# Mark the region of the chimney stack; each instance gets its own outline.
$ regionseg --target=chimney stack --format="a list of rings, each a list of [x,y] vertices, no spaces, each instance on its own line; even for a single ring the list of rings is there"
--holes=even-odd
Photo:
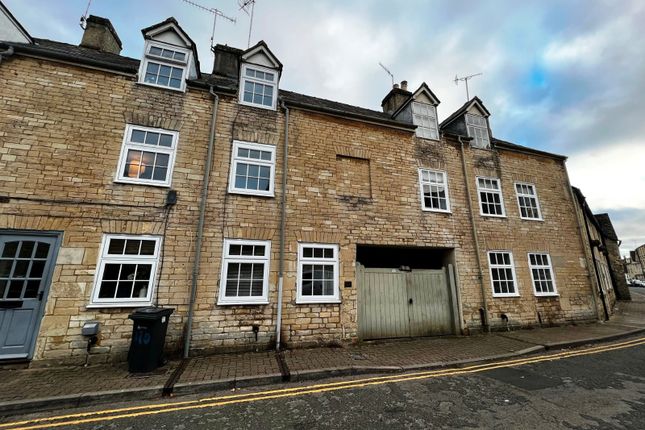
[[[408,100],[412,93],[407,90],[408,81],[404,80],[405,81],[401,81],[400,85],[395,83],[392,89],[386,96],[383,100],[381,104],[384,113],[392,114]]]
[[[110,21],[105,18],[90,15],[85,22],[85,29],[80,46],[114,54],[120,54],[122,47],[122,43]]]

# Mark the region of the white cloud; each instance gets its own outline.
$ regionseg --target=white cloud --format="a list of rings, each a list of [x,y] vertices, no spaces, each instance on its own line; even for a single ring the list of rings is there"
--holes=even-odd
[[[645,148],[641,142],[628,142],[618,143],[612,142],[605,147],[598,147],[571,155],[567,164],[573,186],[579,186],[594,211],[600,210],[613,209],[645,208]]]

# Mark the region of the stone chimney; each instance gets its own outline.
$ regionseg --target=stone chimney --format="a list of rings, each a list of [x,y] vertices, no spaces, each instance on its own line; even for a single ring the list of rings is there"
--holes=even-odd
[[[85,22],[85,29],[80,46],[114,54],[120,54],[122,47],[122,43],[110,21],[105,18],[90,15]]]
[[[239,78],[239,66],[240,68],[239,60],[242,50],[224,45],[218,44],[212,49],[214,54],[214,59],[213,74],[236,79]]]
[[[408,84],[405,80],[401,82],[400,89],[398,84],[394,84],[392,90],[386,95],[381,104],[384,113],[392,114],[413,94],[406,89]]]

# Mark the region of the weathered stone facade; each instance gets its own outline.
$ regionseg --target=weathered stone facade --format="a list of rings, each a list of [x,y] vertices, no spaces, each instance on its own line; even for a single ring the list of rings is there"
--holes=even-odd
[[[290,109],[286,207],[286,228],[282,339],[290,345],[358,340],[356,258],[357,245],[380,245],[451,250],[458,289],[459,334],[482,331],[481,311],[484,291],[492,329],[594,320],[600,311],[593,292],[594,285],[563,158],[503,143],[489,150],[473,148],[448,135],[437,141],[419,138],[409,129],[286,105]],[[189,302],[199,203],[214,99],[206,88],[189,84],[185,93],[138,84],[135,75],[16,55],[0,64],[0,167],[0,194],[9,200],[0,204],[0,229],[61,231],[63,239],[36,345],[35,360],[85,361],[86,340],[79,334],[83,322],[93,320],[101,322],[100,340],[92,350],[91,360],[123,359],[133,329],[127,317],[132,308],[90,306],[102,236],[107,233],[164,235],[163,258],[154,300],[157,305],[173,307],[166,348],[179,351]],[[270,110],[241,105],[236,94],[219,91],[213,165],[210,178],[191,344],[194,352],[235,348],[265,348],[275,341],[280,227],[281,184],[285,169],[282,163],[286,126],[284,109]],[[171,188],[179,193],[176,206],[164,205],[168,188],[117,183],[115,176],[127,123],[179,131],[179,137]],[[218,305],[224,239],[271,240],[268,305]],[[298,242],[339,244],[340,304],[296,304]],[[228,193],[233,140],[273,145],[276,149],[275,197],[261,197]],[[422,211],[418,168],[438,169],[447,173],[451,211],[447,214]],[[513,253],[519,297],[493,297],[486,252],[502,249]],[[476,176],[500,177],[506,215],[503,219],[480,216]],[[548,297],[535,296],[527,254],[532,251],[550,254],[558,293]],[[543,219],[520,220],[514,182],[535,184]],[[472,239],[474,227],[479,245]]]

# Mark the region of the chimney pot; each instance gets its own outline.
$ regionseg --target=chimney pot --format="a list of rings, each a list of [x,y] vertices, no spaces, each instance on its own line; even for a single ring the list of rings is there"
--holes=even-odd
[[[90,15],[85,22],[86,25],[80,46],[114,54],[120,54],[122,47],[122,43],[109,19]]]
[[[395,84],[397,83],[393,84],[393,89],[398,89],[399,88],[399,84]]]
[[[408,84],[407,80],[403,80],[403,82],[402,80],[400,86],[402,90],[407,91],[407,88]]]

